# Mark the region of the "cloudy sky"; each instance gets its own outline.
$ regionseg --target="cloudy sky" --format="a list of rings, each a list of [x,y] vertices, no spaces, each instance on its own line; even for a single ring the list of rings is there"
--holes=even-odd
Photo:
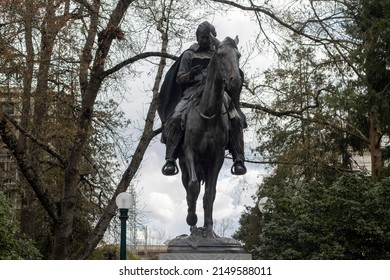
[[[165,162],[165,145],[161,144],[158,137],[149,148],[145,156],[137,179],[136,188],[139,192],[139,201],[144,204],[144,210],[148,221],[146,225],[149,230],[164,231],[164,238],[169,239],[180,235],[189,233],[189,226],[185,223],[187,208],[184,188],[181,183],[181,175],[167,176],[162,175],[161,168]],[[228,221],[231,225],[227,232],[231,234],[238,228],[238,221],[246,205],[253,205],[252,197],[255,193],[264,173],[264,167],[247,163],[248,173],[243,176],[234,176],[230,174],[231,160],[227,158],[219,176],[216,199],[214,205],[214,220],[217,225],[216,228],[220,227],[222,223]],[[245,47],[249,42],[254,40],[253,22],[249,22],[248,18],[235,14],[234,17],[229,15],[220,18],[206,19],[215,25],[220,41],[227,36],[234,37],[238,35],[240,40],[241,52],[245,52]],[[148,108],[149,98],[144,98],[144,94],[138,94],[128,99],[132,101],[122,105],[127,115],[132,119],[143,116]],[[197,204],[198,226],[203,226],[203,210],[202,203],[203,187]],[[249,148],[255,145],[252,140],[254,135],[250,128],[245,133],[246,149],[249,153]],[[140,86],[129,84],[132,93],[142,89],[145,85]],[[191,45],[193,41],[188,43],[185,48]],[[265,59],[259,56],[259,60]]]

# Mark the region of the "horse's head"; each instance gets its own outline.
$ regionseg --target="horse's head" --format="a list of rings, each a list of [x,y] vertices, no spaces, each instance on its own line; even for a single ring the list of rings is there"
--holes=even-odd
[[[217,58],[220,73],[225,85],[227,91],[232,92],[236,92],[240,90],[242,82],[239,70],[239,62],[240,54],[237,47],[239,40],[237,35],[234,40],[230,37],[226,37],[222,42],[215,37],[210,33],[211,43],[215,50],[215,54]]]

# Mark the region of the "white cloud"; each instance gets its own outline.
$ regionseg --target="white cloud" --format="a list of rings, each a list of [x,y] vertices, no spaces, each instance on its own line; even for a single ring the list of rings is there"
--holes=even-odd
[[[163,222],[171,222],[175,213],[175,207],[174,202],[168,194],[164,193],[153,192],[149,194],[149,198],[147,202],[147,205],[149,205],[149,208],[152,213],[155,213],[156,218],[161,218],[160,220]]]

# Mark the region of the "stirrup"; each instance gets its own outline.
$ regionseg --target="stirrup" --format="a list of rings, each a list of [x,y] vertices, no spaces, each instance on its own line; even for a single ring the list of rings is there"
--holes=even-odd
[[[178,165],[177,167],[176,161],[172,160],[174,161],[167,161],[163,166],[161,171],[163,175],[170,176],[172,176],[178,174],[179,172]],[[167,167],[168,163],[169,163],[172,162],[174,166],[174,170],[173,173],[170,173],[166,172],[165,168]]]

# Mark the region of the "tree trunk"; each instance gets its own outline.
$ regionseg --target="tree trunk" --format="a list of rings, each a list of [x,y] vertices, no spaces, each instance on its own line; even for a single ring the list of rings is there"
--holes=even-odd
[[[381,148],[382,129],[386,128],[384,115],[388,114],[388,109],[385,103],[390,80],[390,72],[387,68],[387,57],[388,55],[386,51],[389,47],[389,41],[382,38],[384,36],[383,31],[378,28],[384,19],[384,7],[382,3],[378,3],[371,1],[362,1],[362,7],[361,16],[363,19],[361,23],[363,38],[363,48],[365,56],[364,66],[366,73],[366,79],[368,95],[368,101],[370,108],[369,117],[370,127],[369,134],[370,145],[369,149],[371,154],[372,181],[376,182],[381,178],[383,166],[383,156]]]
[[[378,110],[378,106],[373,106],[369,115],[370,121],[370,132],[369,137],[370,143],[371,165],[371,177],[374,182],[376,182],[380,179],[382,171],[383,162],[382,162],[381,139],[381,135],[380,130],[381,132]]]
[[[24,36],[26,44],[26,65],[23,72],[23,89],[21,99],[22,105],[20,121],[20,126],[24,128],[27,132],[31,111],[31,96],[34,66],[33,28],[33,19],[35,15],[33,12],[33,5],[32,1],[26,1],[26,12],[23,13],[24,24],[25,28],[24,32]],[[33,238],[34,210],[32,204],[35,198],[31,189],[21,173],[20,174],[20,178],[18,182],[23,190],[21,201],[21,217],[20,224],[21,232]],[[19,147],[26,152],[27,156],[29,149],[27,143],[27,138],[23,133],[19,133]]]

